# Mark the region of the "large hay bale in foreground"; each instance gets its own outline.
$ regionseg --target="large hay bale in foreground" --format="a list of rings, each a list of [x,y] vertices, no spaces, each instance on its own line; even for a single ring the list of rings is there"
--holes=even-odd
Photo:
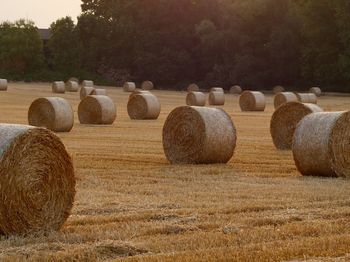
[[[239,99],[239,101],[240,107],[242,111],[265,111],[266,101],[265,95],[262,92],[256,91],[244,91],[241,95]]]
[[[8,83],[7,79],[0,79],[0,91],[7,91],[8,85]]]
[[[199,164],[222,163],[226,163],[232,158],[236,144],[236,130],[230,116],[223,110],[218,108],[198,107],[183,106],[177,108],[170,113],[163,127],[163,146],[166,157],[173,164]]]
[[[44,127],[56,132],[69,132],[72,128],[74,124],[74,115],[73,110],[71,106],[68,101],[62,98],[58,97],[49,97],[45,98],[39,98],[33,101],[28,111],[28,121],[30,125],[40,127]]]
[[[187,92],[199,91],[199,86],[197,84],[194,83],[190,84],[187,88]]]
[[[82,83],[82,87],[94,87],[94,82],[91,80],[83,80]]]
[[[206,97],[204,93],[202,92],[197,92],[193,91],[195,92],[189,92],[186,97],[186,104],[190,106],[205,106],[206,102]]]
[[[78,107],[78,115],[80,123],[83,124],[106,125],[113,124],[116,118],[116,109],[115,105],[113,101],[110,97],[101,95],[99,96],[90,95],[83,99],[80,103]]]
[[[152,90],[154,88],[154,84],[150,81],[144,81],[143,83],[142,81],[141,88],[141,89],[146,90]]]
[[[224,93],[224,89],[221,87],[212,87],[210,90],[210,92],[220,92]]]
[[[50,231],[60,229],[70,214],[73,205],[75,194],[75,180],[73,163],[62,142],[55,134],[44,128],[35,128],[31,126],[0,124],[0,196],[1,200],[0,205],[0,233],[7,235],[16,235]]]
[[[123,91],[126,92],[134,92],[136,89],[136,84],[133,82],[125,82],[123,86]]]
[[[242,92],[242,88],[240,86],[236,85],[234,86],[232,86],[229,91],[230,94],[241,94]]]
[[[216,105],[214,106],[224,105],[225,103],[225,94],[223,92],[219,91],[211,91],[209,94],[209,105]]]
[[[150,94],[144,93],[139,93],[141,94],[136,94],[131,97],[128,102],[127,107],[128,114],[131,120],[132,119],[140,120],[153,119],[157,119],[159,116],[161,110],[161,106],[159,101],[157,97],[155,95],[148,93]]]
[[[312,93],[313,93],[318,97],[322,95],[322,90],[318,87],[313,87],[311,88],[310,88],[309,92]]]
[[[96,88],[92,91],[91,95],[105,95],[106,97],[107,93],[107,90],[105,89],[96,89]]]
[[[57,82],[53,82],[52,85],[52,92],[55,93],[65,93],[65,83],[62,81],[55,81]]]
[[[296,129],[293,140],[293,154],[296,165],[301,174],[308,176],[346,177],[350,179],[350,152],[349,148],[350,134],[350,111],[346,112],[325,112],[310,114],[301,120]]]
[[[282,86],[278,85],[273,88],[273,93],[276,94],[281,92],[285,92],[285,88]]]
[[[270,124],[270,131],[274,144],[277,149],[284,150],[288,150],[292,148],[293,135],[297,125],[306,115],[317,112],[322,112],[323,110],[315,104],[305,104],[298,102],[287,102],[279,107],[272,116]]]
[[[317,96],[313,93],[296,93],[296,95],[298,99],[299,102],[306,103],[310,103],[317,104]]]
[[[283,104],[284,104],[288,102],[293,102],[298,101],[298,98],[295,93],[291,92],[283,92],[276,94],[274,98],[274,105],[275,109],[276,109]]]
[[[65,91],[68,92],[78,92],[79,88],[79,83],[71,80],[70,80],[66,82],[65,87]]]
[[[87,87],[82,86],[80,90],[80,99],[82,100],[87,97],[87,96],[92,95],[92,94],[95,89],[94,87],[86,86]]]

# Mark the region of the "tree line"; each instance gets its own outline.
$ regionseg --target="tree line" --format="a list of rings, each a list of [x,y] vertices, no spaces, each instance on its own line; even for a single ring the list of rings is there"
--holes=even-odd
[[[40,80],[51,80],[73,76],[84,78],[90,77],[102,82],[121,83],[127,80],[140,81],[148,79],[163,87],[183,89],[188,83],[195,82],[203,87],[240,85],[245,88],[260,89],[269,89],[277,84],[300,89],[312,86],[320,86],[325,89],[350,92],[350,2],[345,0],[167,0],[82,0],[82,12],[76,25],[69,16],[58,20],[51,24],[51,38],[44,46],[33,22],[21,20],[14,23],[5,22],[0,25],[0,75],[15,79]]]

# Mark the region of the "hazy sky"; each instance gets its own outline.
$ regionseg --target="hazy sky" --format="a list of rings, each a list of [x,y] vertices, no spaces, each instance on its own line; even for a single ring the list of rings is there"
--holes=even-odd
[[[48,28],[50,24],[59,18],[67,16],[71,16],[76,22],[76,18],[81,12],[81,7],[80,9],[81,0],[0,0],[0,21],[2,22],[8,20],[12,22],[21,18],[29,19],[34,21],[37,27],[42,28]]]

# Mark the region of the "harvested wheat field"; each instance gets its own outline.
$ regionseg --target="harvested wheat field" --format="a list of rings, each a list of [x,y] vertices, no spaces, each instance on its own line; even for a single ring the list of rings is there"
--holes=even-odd
[[[269,125],[274,108],[272,95],[267,96],[267,106],[265,112],[240,112],[238,96],[226,95],[224,108],[231,116],[237,131],[237,144],[233,157],[228,164],[206,165],[170,165],[163,152],[162,140],[162,129],[166,118],[173,109],[184,104],[187,92],[153,91],[161,103],[162,110],[158,120],[144,121],[130,120],[127,111],[128,94],[121,88],[104,87],[117,105],[117,118],[113,125],[105,126],[81,125],[78,119],[77,111],[80,100],[78,93],[55,94],[68,100],[73,105],[75,122],[72,132],[58,134],[73,157],[77,175],[76,200],[71,214],[61,231],[39,235],[4,237],[0,238],[0,260],[71,261],[81,260],[90,261],[124,259],[128,261],[208,261],[219,260],[244,261],[350,261],[350,180],[339,178],[302,177],[298,172],[293,160],[292,151],[276,151],[270,135]],[[51,84],[10,84],[7,92],[0,94],[0,122],[5,123],[27,124],[27,111],[32,101],[39,97],[52,96]],[[318,103],[324,110],[338,111],[350,109],[350,97],[321,96]]]

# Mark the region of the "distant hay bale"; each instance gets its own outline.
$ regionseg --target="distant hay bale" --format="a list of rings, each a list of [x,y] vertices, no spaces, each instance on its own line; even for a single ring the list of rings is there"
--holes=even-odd
[[[123,91],[126,92],[132,92],[136,90],[136,84],[133,82],[125,82],[123,86]]]
[[[66,82],[65,87],[65,91],[68,92],[78,92],[79,88],[79,86],[78,82],[77,82],[70,80]]]
[[[94,87],[94,82],[90,80],[83,80],[82,83],[82,87]]]
[[[78,115],[80,123],[83,124],[106,125],[113,124],[116,118],[116,109],[115,105],[113,101],[110,97],[101,95],[90,95],[83,99],[80,103],[78,107]]]
[[[55,93],[65,93],[65,83],[62,81],[55,81],[57,82],[53,82],[52,85],[52,92]]]
[[[224,105],[225,103],[225,94],[223,92],[219,91],[211,91],[209,94],[209,105],[216,105],[216,106],[220,105]]]
[[[166,157],[173,164],[199,164],[226,163],[232,158],[236,144],[236,130],[230,116],[223,110],[218,108],[198,107],[183,106],[177,108],[170,113],[163,127],[163,146]]]
[[[239,99],[239,101],[240,107],[242,111],[265,111],[266,101],[265,95],[262,92],[256,91],[244,91],[241,95]]]
[[[187,88],[187,92],[199,91],[199,86],[197,84],[194,83],[190,84]]]
[[[195,92],[189,92],[186,97],[186,104],[190,106],[205,106],[206,102],[206,95],[202,92],[197,92],[193,91]]]
[[[70,81],[77,82],[79,85],[79,79],[76,77],[70,77],[67,82]]]
[[[220,92],[224,93],[224,89],[220,87],[212,87],[210,90],[210,92]]]
[[[298,101],[298,98],[295,93],[291,92],[280,92],[282,93],[277,93],[274,98],[274,105],[275,109],[276,109],[283,104],[287,103],[288,102]]]
[[[296,93],[296,95],[298,99],[299,102],[306,103],[310,103],[317,104],[317,96],[315,94],[311,93]]]
[[[157,97],[154,95],[150,93],[149,94],[145,93],[140,93],[132,96],[129,100],[127,106],[128,116],[129,114],[130,119],[140,120],[144,120],[157,119],[159,116],[161,110],[161,106],[159,101]]]
[[[94,87],[86,86],[87,87],[82,86],[80,90],[80,99],[82,100],[87,97],[87,96],[92,95],[92,94],[95,89]]]
[[[273,89],[273,93],[276,94],[281,92],[285,92],[285,88],[281,86],[277,85],[279,86],[275,86]]]
[[[301,173],[306,176],[345,177],[350,178],[350,152],[349,148],[350,134],[350,111],[346,112],[323,112],[311,114],[301,120],[296,129],[293,140],[293,154],[296,166]]]
[[[240,86],[236,85],[234,86],[232,86],[229,91],[230,94],[241,94],[242,92],[242,88]]]
[[[271,119],[270,126],[270,131],[274,144],[277,149],[284,150],[288,150],[292,148],[293,135],[297,125],[306,115],[317,112],[322,112],[323,110],[315,104],[305,104],[298,102],[287,102],[276,109]]]
[[[46,98],[39,98],[33,101],[28,111],[28,121],[30,125],[40,127],[44,127],[49,129],[55,132],[68,132],[72,129],[74,122],[74,115],[73,110],[71,106],[68,101],[62,98],[56,97],[48,97]]]
[[[52,132],[44,128],[36,128],[31,126],[0,124],[0,195],[1,199],[0,206],[0,233],[8,236],[30,234],[41,232],[48,232],[54,230],[59,230],[65,222],[70,214],[73,205],[75,194],[75,178],[72,160],[61,140]]]
[[[94,89],[91,94],[92,95],[105,95],[106,97],[107,93],[107,90],[105,89]]]
[[[309,92],[312,93],[313,93],[318,97],[322,95],[322,90],[318,87],[313,87],[311,88],[310,88]]]
[[[154,84],[150,81],[144,81],[141,85],[141,89],[146,90],[152,90],[154,88]]]
[[[5,79],[0,79],[0,91],[7,91],[8,85],[8,81]]]

